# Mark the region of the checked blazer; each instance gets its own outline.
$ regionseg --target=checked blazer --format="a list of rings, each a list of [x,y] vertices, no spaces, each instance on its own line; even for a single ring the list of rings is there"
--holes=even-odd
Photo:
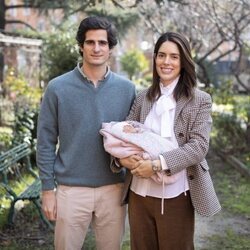
[[[192,98],[181,97],[177,102],[174,123],[174,130],[177,141],[180,147],[162,154],[172,175],[186,168],[187,170],[188,179],[192,203],[197,213],[203,216],[211,216],[220,211],[221,207],[215,192],[209,171],[209,167],[205,159],[209,146],[209,136],[212,124],[211,111],[212,103],[210,95],[200,90],[195,89]],[[146,98],[147,89],[139,93],[134,102],[134,103],[126,120],[133,120],[144,123],[146,118],[154,104]],[[128,202],[128,193],[132,178],[130,171],[127,171],[124,191],[122,199],[122,203],[124,204]]]

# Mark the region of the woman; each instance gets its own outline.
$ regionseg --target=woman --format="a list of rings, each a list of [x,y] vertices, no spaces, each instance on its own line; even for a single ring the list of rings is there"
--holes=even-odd
[[[130,170],[127,174],[123,199],[124,204],[129,197],[129,213],[131,244],[131,250],[179,250],[194,249],[193,239],[194,235],[194,210],[202,216],[211,216],[218,212],[221,208],[213,187],[207,163],[205,159],[209,146],[209,135],[212,123],[211,114],[212,103],[210,95],[196,88],[197,83],[194,63],[192,57],[189,43],[183,35],[173,32],[167,32],[158,39],[154,51],[153,74],[153,84],[147,89],[138,94],[127,119],[141,122],[148,128],[174,143],[178,144],[177,148],[170,151],[166,151],[160,155],[157,160],[143,160],[137,154],[120,160],[121,165]],[[179,173],[180,177],[174,183],[167,185],[162,185],[153,181],[150,177],[156,172],[161,171],[170,176]]]

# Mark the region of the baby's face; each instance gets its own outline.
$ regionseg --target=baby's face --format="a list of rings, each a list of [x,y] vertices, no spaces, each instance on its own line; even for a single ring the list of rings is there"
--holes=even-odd
[[[123,132],[128,133],[137,133],[137,131],[133,126],[128,124],[129,125],[124,125],[123,130]]]

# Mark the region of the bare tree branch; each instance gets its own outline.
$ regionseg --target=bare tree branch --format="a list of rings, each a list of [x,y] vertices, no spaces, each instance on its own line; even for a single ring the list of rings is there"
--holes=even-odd
[[[17,24],[22,24],[34,31],[38,31],[35,29],[29,24],[23,21],[19,20],[6,20],[6,24],[12,24],[17,23],[15,24],[19,23]]]
[[[40,9],[43,7],[40,4],[36,5],[37,4],[32,5],[34,4],[19,4],[17,5],[6,5],[6,9],[21,8],[31,8],[36,9]],[[68,7],[68,5],[58,5],[56,6],[52,6],[51,9],[55,9],[64,8]]]

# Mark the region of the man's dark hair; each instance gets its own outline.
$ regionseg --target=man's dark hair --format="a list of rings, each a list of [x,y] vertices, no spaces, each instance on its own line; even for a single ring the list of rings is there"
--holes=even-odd
[[[77,34],[76,35],[76,39],[78,43],[79,47],[82,47],[86,37],[86,32],[90,30],[95,30],[102,29],[107,31],[107,35],[109,47],[111,49],[116,46],[117,42],[117,32],[115,27],[114,26],[107,18],[103,17],[94,16],[90,16],[82,20],[78,28]],[[79,53],[83,56],[83,54],[79,49]]]

